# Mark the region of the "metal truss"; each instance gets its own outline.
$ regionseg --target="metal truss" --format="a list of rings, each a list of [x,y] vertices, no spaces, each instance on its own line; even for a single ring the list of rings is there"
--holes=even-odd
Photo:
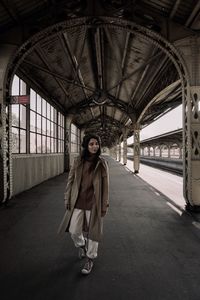
[[[72,19],[52,26],[40,32],[27,41],[23,45],[15,55],[8,68],[5,99],[9,99],[13,75],[14,75],[20,65],[37,45],[45,39],[47,40],[60,33],[64,33],[69,29],[77,29],[81,30],[81,28],[95,28],[102,29],[100,28],[110,29],[114,28],[120,30],[126,30],[126,31],[143,38],[148,42],[164,52],[175,67],[179,75],[181,81],[183,105],[184,107],[184,127],[183,134],[184,164],[185,192],[185,198],[190,201],[190,190],[191,184],[189,176],[191,165],[191,152],[193,148],[190,129],[190,120],[188,116],[191,112],[189,77],[186,70],[184,61],[182,60],[181,56],[175,47],[165,39],[150,29],[146,28],[135,23],[120,19],[121,18],[103,17],[85,17],[83,18]],[[199,146],[198,142],[199,132],[194,132],[193,137],[193,143],[197,149],[195,153],[199,152]],[[98,47],[98,42],[95,46]],[[195,95],[192,99],[195,99]]]

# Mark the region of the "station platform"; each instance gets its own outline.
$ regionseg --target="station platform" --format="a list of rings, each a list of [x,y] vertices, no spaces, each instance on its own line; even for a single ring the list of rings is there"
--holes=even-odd
[[[63,195],[66,181],[66,174],[60,175],[16,196],[6,208],[0,207],[0,245],[1,250],[0,263],[0,296],[2,300],[18,299],[23,300],[103,300],[199,300],[200,294],[200,282],[199,278],[200,262],[200,229],[195,218],[183,210],[179,214],[167,205],[172,201],[161,193],[157,193],[149,184],[122,165],[111,158],[107,157],[109,163],[110,175],[110,207],[104,221],[104,234],[103,239],[99,246],[99,254],[91,274],[86,276],[80,274],[82,261],[77,258],[77,251],[74,247],[69,235],[57,235],[57,230],[64,213]]]

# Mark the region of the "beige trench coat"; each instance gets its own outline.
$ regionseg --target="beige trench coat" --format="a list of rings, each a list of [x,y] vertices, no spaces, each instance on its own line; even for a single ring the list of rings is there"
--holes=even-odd
[[[94,170],[93,187],[94,185],[95,203],[92,208],[89,227],[88,238],[94,241],[100,241],[102,235],[103,223],[103,219],[101,216],[101,211],[107,211],[109,204],[109,178],[108,167],[107,163],[104,158],[100,157]],[[72,215],[74,208],[78,195],[81,181],[83,164],[81,161],[80,157],[74,159],[74,162],[70,170],[67,183],[65,195],[65,199],[71,204],[71,210],[66,210],[63,218],[58,230],[58,233],[62,233],[68,231],[69,226]]]

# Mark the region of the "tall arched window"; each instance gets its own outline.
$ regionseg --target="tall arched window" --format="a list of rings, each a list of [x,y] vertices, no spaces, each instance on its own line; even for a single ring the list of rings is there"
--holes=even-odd
[[[15,153],[26,153],[27,151],[27,142],[26,144],[27,138],[27,130],[26,115],[27,117],[26,110],[26,105],[20,104],[12,104],[11,106],[12,120],[12,152]],[[12,96],[26,95],[27,91],[27,87],[25,83],[15,75],[13,80],[12,89],[12,93],[11,91]]]
[[[37,154],[44,153],[49,153],[64,152],[64,115],[44,99],[37,93],[31,88],[26,85],[19,77],[15,75],[13,80],[12,89],[12,95],[23,95],[27,94],[27,90],[30,91],[30,105],[12,104],[12,121],[13,153],[33,153]],[[27,145],[27,141],[31,142]],[[28,140],[27,135],[30,135]]]

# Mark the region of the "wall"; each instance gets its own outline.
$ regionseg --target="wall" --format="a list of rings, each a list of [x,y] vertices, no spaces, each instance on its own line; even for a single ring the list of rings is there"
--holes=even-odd
[[[13,163],[12,169],[13,179],[13,196],[36,185],[50,178],[60,174],[64,172],[64,153],[58,154],[52,154],[22,155],[13,155],[12,163]]]

